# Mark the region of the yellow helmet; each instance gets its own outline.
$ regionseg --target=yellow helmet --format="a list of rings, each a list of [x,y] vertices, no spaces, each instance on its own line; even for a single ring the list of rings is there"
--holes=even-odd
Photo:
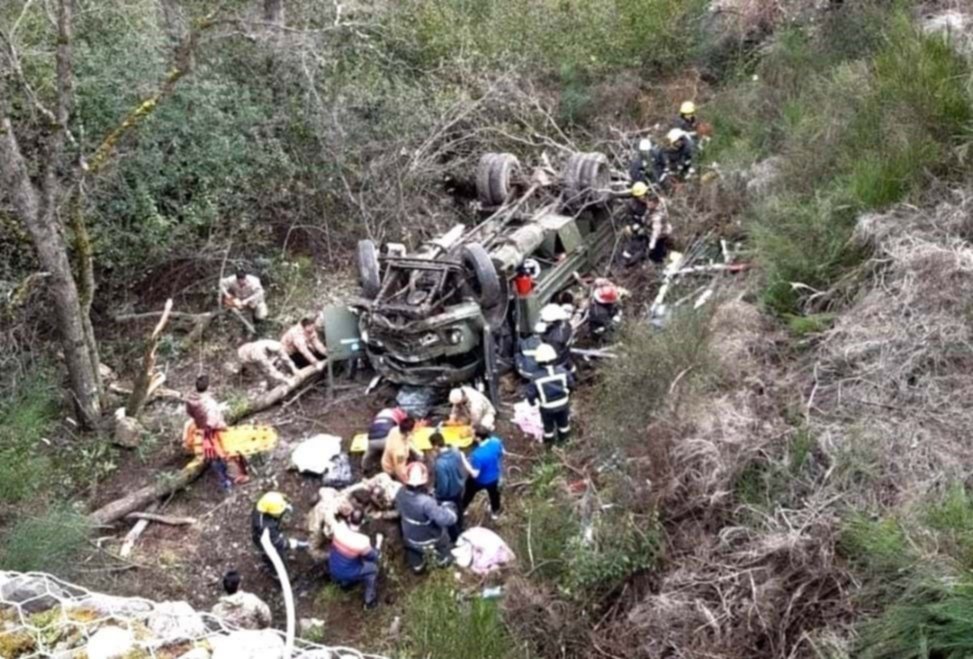
[[[270,491],[261,496],[257,503],[256,508],[258,512],[275,517],[280,517],[291,508],[286,499],[280,492]]]
[[[632,187],[630,191],[631,196],[637,198],[642,198],[648,193],[649,189],[648,185],[645,183],[640,181],[635,183]]]
[[[693,101],[687,101],[682,103],[680,107],[680,115],[691,115],[695,114],[696,109]]]

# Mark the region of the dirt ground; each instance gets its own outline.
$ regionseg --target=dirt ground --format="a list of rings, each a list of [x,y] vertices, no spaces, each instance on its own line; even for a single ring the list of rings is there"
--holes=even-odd
[[[214,473],[208,472],[189,487],[164,501],[159,513],[197,518],[193,526],[150,524],[137,543],[130,564],[86,576],[84,585],[114,594],[189,601],[196,609],[207,610],[222,593],[220,581],[225,570],[236,569],[243,575],[244,588],[257,593],[272,606],[277,624],[283,625],[284,607],[277,583],[261,569],[259,555],[250,538],[250,513],[258,497],[267,490],[282,490],[294,507],[294,513],[286,518],[285,530],[297,538],[305,538],[304,516],[314,505],[321,479],[287,470],[290,452],[301,440],[319,432],[337,435],[346,441],[365,429],[374,414],[393,400],[394,389],[384,386],[366,396],[364,392],[372,375],[369,371],[351,380],[338,376],[334,400],[330,400],[325,379],[294,401],[249,418],[247,422],[271,424],[280,432],[281,441],[271,456],[260,456],[251,462],[251,482],[223,494]],[[291,552],[288,565],[296,596],[298,618],[315,618],[325,621],[323,642],[347,645],[376,652],[387,647],[383,632],[400,612],[401,601],[419,579],[406,570],[397,521],[369,521],[365,531],[373,536],[380,531],[387,538],[383,553],[380,588],[382,607],[363,613],[361,590],[344,592],[329,584],[326,569],[315,565],[305,551]],[[136,452],[126,452],[116,473],[100,486],[96,504],[102,504],[148,482],[154,476],[186,464],[175,430],[184,418],[181,404],[156,402],[150,407],[149,424],[168,431],[172,441],[160,444],[153,453],[139,457]],[[508,478],[515,478],[543,448],[503,421],[498,428],[513,456],[507,460]],[[483,494],[468,513],[468,527],[478,524],[492,527],[509,540],[511,535],[502,526],[510,521],[491,522],[486,512],[486,498]],[[116,552],[131,525],[124,522],[99,533],[102,548]],[[222,400],[241,394],[233,385],[244,384],[235,375],[213,385],[214,393]],[[187,390],[197,371],[191,366],[169,374],[171,385],[180,390]],[[249,394],[259,393],[259,383],[249,382]],[[463,582],[473,587],[478,582],[468,575]],[[360,460],[352,455],[356,471]]]

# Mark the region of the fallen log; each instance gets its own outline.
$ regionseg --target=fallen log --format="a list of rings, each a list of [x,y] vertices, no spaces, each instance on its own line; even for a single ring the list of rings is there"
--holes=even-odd
[[[131,554],[137,541],[147,528],[150,522],[150,520],[140,519],[125,536],[123,543],[119,551],[119,557],[126,558]],[[157,501],[150,506],[150,510],[158,509],[159,505]]]
[[[233,425],[250,416],[282,402],[289,396],[311,381],[321,376],[327,366],[327,359],[314,365],[310,365],[301,369],[291,377],[287,383],[283,383],[267,391],[261,395],[249,401],[242,407],[229,416],[227,420],[229,424]]]
[[[118,521],[131,513],[141,510],[151,503],[189,485],[203,473],[206,463],[201,460],[194,460],[178,471],[166,473],[159,475],[154,483],[141,488],[107,504],[89,515],[91,522],[97,526],[106,526]]]
[[[150,512],[135,512],[127,514],[125,519],[133,519],[141,521],[154,522],[172,526],[194,525],[198,521],[193,517],[180,517],[158,514]]]

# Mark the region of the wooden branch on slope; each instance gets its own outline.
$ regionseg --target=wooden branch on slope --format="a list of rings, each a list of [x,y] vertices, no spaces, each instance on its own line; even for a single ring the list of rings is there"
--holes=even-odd
[[[166,301],[162,316],[151,334],[146,341],[144,351],[142,368],[134,384],[132,393],[126,405],[126,415],[131,418],[137,418],[150,394],[150,389],[155,379],[154,374],[156,362],[156,353],[162,332],[168,322],[173,303],[171,298]],[[162,384],[157,381],[156,388]]]

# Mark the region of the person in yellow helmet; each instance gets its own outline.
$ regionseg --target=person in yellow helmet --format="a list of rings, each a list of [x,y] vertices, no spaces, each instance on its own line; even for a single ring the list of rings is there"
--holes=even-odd
[[[623,267],[628,268],[642,263],[649,254],[651,237],[660,216],[664,215],[664,209],[657,195],[653,194],[647,184],[637,182],[630,190],[631,198],[628,203],[626,223],[623,230],[626,239],[622,245],[622,249],[619,255],[619,262]]]
[[[679,115],[674,123],[674,127],[684,131],[690,135],[694,135],[698,129],[695,104],[691,101],[686,101],[680,106]]]
[[[252,539],[255,545],[260,551],[265,565],[272,570],[274,565],[264,550],[261,543],[261,538],[266,531],[269,535],[270,542],[277,551],[282,560],[286,559],[286,553],[288,549],[307,548],[307,543],[293,538],[288,539],[281,530],[282,518],[293,509],[282,493],[274,491],[269,491],[262,495],[257,502],[251,515],[251,525]]]

